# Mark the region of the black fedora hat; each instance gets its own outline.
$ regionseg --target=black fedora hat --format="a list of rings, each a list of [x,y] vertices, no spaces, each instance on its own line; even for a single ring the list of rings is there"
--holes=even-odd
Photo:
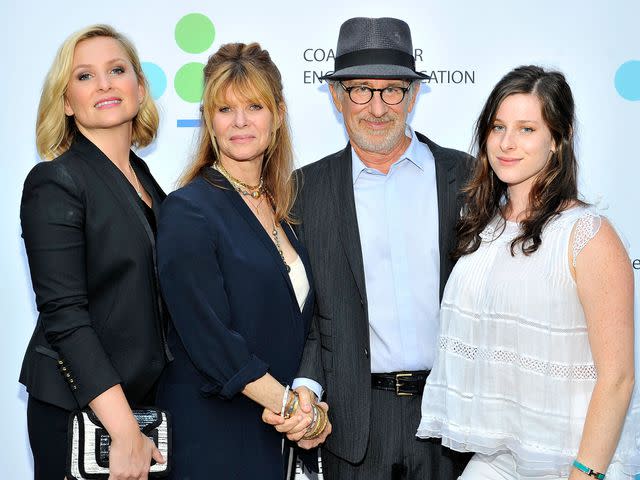
[[[401,20],[387,17],[379,18],[356,17],[345,21],[341,26],[337,45],[334,72],[320,77],[323,80],[335,80],[361,78],[384,79],[428,79],[429,76],[415,71],[415,63],[410,29],[407,23]]]

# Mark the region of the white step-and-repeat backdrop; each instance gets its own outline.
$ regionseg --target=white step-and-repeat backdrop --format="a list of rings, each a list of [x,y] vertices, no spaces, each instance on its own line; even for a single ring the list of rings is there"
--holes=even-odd
[[[577,105],[581,192],[587,200],[599,204],[626,237],[636,277],[640,276],[640,225],[638,221],[640,170],[640,2],[633,0],[590,1],[478,2],[471,0],[415,0],[400,2],[368,0],[314,2],[246,0],[241,2],[113,0],[106,2],[84,2],[31,0],[23,2],[3,1],[0,5],[0,44],[2,63],[0,82],[3,107],[0,128],[2,187],[0,191],[2,218],[0,227],[2,287],[0,296],[3,314],[0,356],[0,446],[0,478],[27,479],[33,474],[26,429],[26,392],[17,380],[23,353],[37,318],[20,229],[18,213],[23,179],[38,159],[34,141],[34,126],[41,84],[61,41],[72,32],[91,23],[110,23],[135,42],[161,111],[162,121],[158,141],[141,153],[164,188],[169,192],[193,150],[200,97],[202,64],[222,43],[259,41],[271,54],[283,74],[298,165],[306,164],[343,147],[346,140],[341,119],[330,103],[327,86],[317,78],[332,69],[338,30],[343,20],[355,16],[394,16],[405,20],[411,25],[418,69],[430,73],[431,80],[424,83],[410,123],[441,145],[469,150],[472,126],[490,89],[503,74],[517,65],[534,63],[563,70],[573,89]]]

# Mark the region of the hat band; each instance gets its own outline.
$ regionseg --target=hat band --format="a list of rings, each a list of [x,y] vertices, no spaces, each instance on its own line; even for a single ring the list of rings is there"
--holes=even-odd
[[[364,49],[343,54],[336,57],[335,62],[335,71],[355,66],[365,65],[384,64],[402,66],[415,70],[415,61],[413,56],[403,51],[392,49]]]

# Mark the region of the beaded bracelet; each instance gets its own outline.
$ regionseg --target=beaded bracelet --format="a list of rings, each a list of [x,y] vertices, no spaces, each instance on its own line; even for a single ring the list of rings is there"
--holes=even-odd
[[[581,463],[576,459],[573,463],[573,467],[586,474],[597,479],[601,480],[605,479],[605,474],[597,472]]]

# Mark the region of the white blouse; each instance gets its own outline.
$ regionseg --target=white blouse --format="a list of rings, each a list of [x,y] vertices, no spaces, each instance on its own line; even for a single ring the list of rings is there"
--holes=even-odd
[[[458,261],[447,283],[442,303],[438,356],[426,385],[422,403],[422,419],[417,434],[421,437],[441,437],[444,445],[456,450],[489,454],[510,450],[516,459],[518,472],[524,475],[568,475],[578,450],[588,406],[597,376],[589,344],[585,317],[570,270],[570,257],[574,263],[581,250],[598,232],[602,219],[589,208],[580,206],[569,209],[551,221],[543,231],[541,247],[534,253],[526,257],[518,246],[513,257],[510,252],[510,243],[519,233],[519,224],[495,220],[481,233],[482,242],[478,250]],[[638,408],[630,410],[614,461],[638,465]],[[574,225],[575,231],[573,242],[569,244]]]
[[[308,294],[310,289],[310,286],[304,265],[300,256],[298,255],[294,261],[289,266],[290,268],[289,275],[299,307],[300,311],[302,311]]]

